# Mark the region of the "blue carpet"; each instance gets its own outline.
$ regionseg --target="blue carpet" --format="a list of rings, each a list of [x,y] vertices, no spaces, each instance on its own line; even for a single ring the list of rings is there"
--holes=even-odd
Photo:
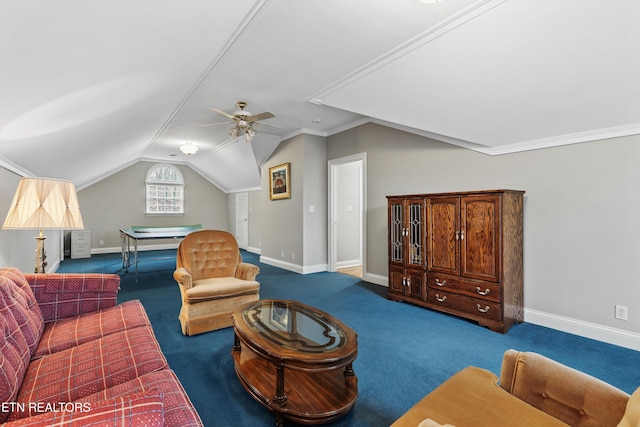
[[[260,263],[256,254],[243,252],[244,260],[260,266],[261,299],[292,299],[319,308],[338,318],[358,333],[359,355],[353,366],[358,379],[359,394],[355,407],[341,419],[328,425],[335,426],[388,426],[425,395],[457,371],[469,365],[478,366],[499,374],[503,352],[510,348],[526,351],[535,351],[599,378],[629,393],[640,387],[640,352],[619,347],[526,323],[515,325],[506,335],[496,333],[468,321],[408,304],[392,302],[385,298],[386,288],[337,273],[321,273],[302,275]],[[207,427],[270,426],[274,423],[271,413],[252,399],[240,384],[235,374],[230,353],[233,342],[233,332],[231,328],[189,337],[182,336],[177,317],[180,309],[180,297],[178,288],[172,277],[175,265],[175,251],[142,252],[137,282],[135,273],[121,271],[120,254],[95,255],[88,259],[64,261],[57,272],[87,272],[120,273],[122,278],[119,302],[140,298],[147,311],[157,337],[171,367],[179,377]],[[170,259],[152,259],[167,255]]]

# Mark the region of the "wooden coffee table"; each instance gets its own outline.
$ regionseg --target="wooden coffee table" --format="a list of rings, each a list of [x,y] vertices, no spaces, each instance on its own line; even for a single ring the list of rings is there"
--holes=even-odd
[[[319,424],[331,421],[343,415],[352,408],[358,395],[357,380],[351,365],[357,356],[357,334],[341,322],[323,311],[299,302],[280,300],[262,300],[246,304],[233,313],[233,323],[235,336],[232,354],[237,375],[245,389],[258,401],[274,413],[277,426],[282,426],[285,418],[303,424]]]

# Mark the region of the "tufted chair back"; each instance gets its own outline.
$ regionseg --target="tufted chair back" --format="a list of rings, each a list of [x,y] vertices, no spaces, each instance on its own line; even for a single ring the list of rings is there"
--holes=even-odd
[[[238,265],[242,260],[238,245],[234,236],[226,231],[216,230],[199,230],[188,234],[181,242],[178,249],[176,261],[177,268],[184,267],[190,272],[194,281],[207,278],[218,277],[234,277]]]

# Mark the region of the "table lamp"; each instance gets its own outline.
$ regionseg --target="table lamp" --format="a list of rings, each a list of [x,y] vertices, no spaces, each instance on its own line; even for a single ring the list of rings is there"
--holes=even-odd
[[[44,243],[46,238],[43,233],[43,229],[56,229],[60,230],[75,229],[84,229],[83,223],[79,207],[75,185],[70,181],[46,178],[29,178],[20,178],[19,183],[10,208],[2,228],[28,230],[35,229],[40,231],[36,238],[37,244],[34,273],[44,273],[47,264]]]

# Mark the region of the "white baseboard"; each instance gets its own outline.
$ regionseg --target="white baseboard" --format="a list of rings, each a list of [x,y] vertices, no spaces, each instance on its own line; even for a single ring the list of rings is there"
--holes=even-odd
[[[635,350],[640,352],[640,334],[628,331],[575,319],[531,309],[524,308],[524,318],[525,322],[547,327],[580,336]]]
[[[359,259],[355,259],[353,260],[341,261],[336,263],[336,267],[337,269],[354,267],[362,265]]]
[[[378,275],[365,272],[363,272],[363,280],[374,284],[386,287],[388,287],[388,277],[386,276]]]
[[[261,254],[261,250],[262,249],[249,246],[246,250],[251,253],[257,254],[259,255]]]
[[[327,264],[322,264],[310,266],[303,266],[267,257],[261,255],[260,262],[294,272],[301,274],[308,274],[326,271],[328,267]]]

